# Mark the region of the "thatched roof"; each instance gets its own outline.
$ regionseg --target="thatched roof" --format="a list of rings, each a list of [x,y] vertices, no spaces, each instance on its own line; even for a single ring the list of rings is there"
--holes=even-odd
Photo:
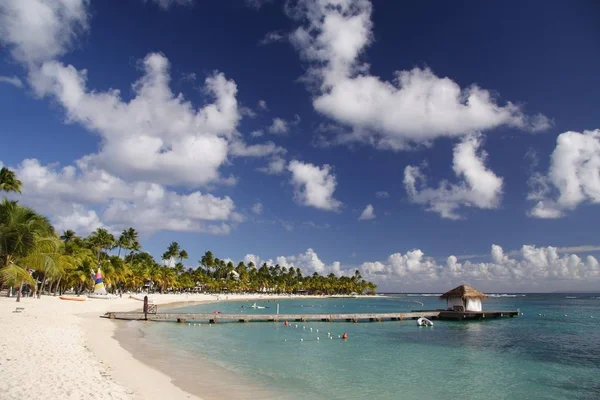
[[[483,300],[487,300],[488,296],[481,292],[467,285],[461,285],[445,293],[440,296],[441,299],[447,299],[451,297],[459,297],[463,299],[473,298],[477,298]]]

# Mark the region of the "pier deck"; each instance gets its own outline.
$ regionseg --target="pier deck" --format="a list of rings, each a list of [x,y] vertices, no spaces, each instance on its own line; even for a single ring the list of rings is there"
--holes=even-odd
[[[426,311],[416,311],[400,313],[365,313],[343,314],[233,314],[165,313],[147,314],[147,318],[143,312],[107,312],[106,316],[111,319],[130,320],[193,322],[206,322],[210,323],[225,322],[276,322],[280,321],[299,322],[315,321],[326,322],[364,322],[399,321],[409,319],[413,320],[423,317],[431,319],[450,320],[463,320],[493,318],[508,316],[512,317],[518,315],[518,311],[494,311],[472,312],[461,312],[437,310],[430,310]]]

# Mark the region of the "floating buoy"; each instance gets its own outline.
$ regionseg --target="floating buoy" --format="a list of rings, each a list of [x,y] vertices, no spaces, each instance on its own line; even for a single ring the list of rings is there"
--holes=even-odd
[[[329,331],[327,334],[329,337],[331,335]]]
[[[288,341],[286,340],[288,339],[284,339],[284,342]]]
[[[303,340],[301,337],[300,341],[302,342]]]
[[[319,332],[318,328],[317,330],[316,328],[316,332]]]
[[[338,338],[341,338],[340,334],[339,336],[338,334]]]
[[[306,329],[305,325],[304,327],[303,325],[303,329]]]
[[[348,337],[347,333],[346,332],[342,335],[342,339],[346,340]]]
[[[563,316],[567,317],[569,315],[566,314]]]
[[[318,342],[320,340],[318,336],[316,339]]]
[[[188,322],[188,326],[191,326],[190,322],[189,324]]]
[[[334,338],[332,336],[328,336],[330,337],[328,338],[332,340]]]

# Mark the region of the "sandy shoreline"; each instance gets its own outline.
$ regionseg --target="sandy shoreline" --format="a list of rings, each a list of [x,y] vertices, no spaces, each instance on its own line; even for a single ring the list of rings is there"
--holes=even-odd
[[[107,311],[129,311],[142,308],[142,301],[126,298],[120,298],[112,300],[100,300],[88,299],[84,302],[66,301],[50,296],[39,298],[23,298],[20,304],[13,298],[0,297],[0,389],[0,399],[42,398],[91,399],[200,399],[175,385],[171,377],[137,359],[115,339],[116,324],[99,317]],[[290,296],[242,295],[215,296],[201,295],[151,295],[155,304],[177,306],[189,303],[262,299],[286,299]],[[14,312],[17,307],[24,307],[23,312]]]

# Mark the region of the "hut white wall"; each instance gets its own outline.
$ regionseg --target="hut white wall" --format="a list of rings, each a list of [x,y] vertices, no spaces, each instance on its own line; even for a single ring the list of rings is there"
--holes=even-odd
[[[480,299],[472,298],[470,298],[466,300],[466,305],[465,310],[468,311],[478,311],[476,312],[482,311],[482,303]]]
[[[460,306],[464,307],[465,306],[463,302],[462,298],[458,297],[452,297],[447,300],[447,309],[453,309],[454,306]]]

